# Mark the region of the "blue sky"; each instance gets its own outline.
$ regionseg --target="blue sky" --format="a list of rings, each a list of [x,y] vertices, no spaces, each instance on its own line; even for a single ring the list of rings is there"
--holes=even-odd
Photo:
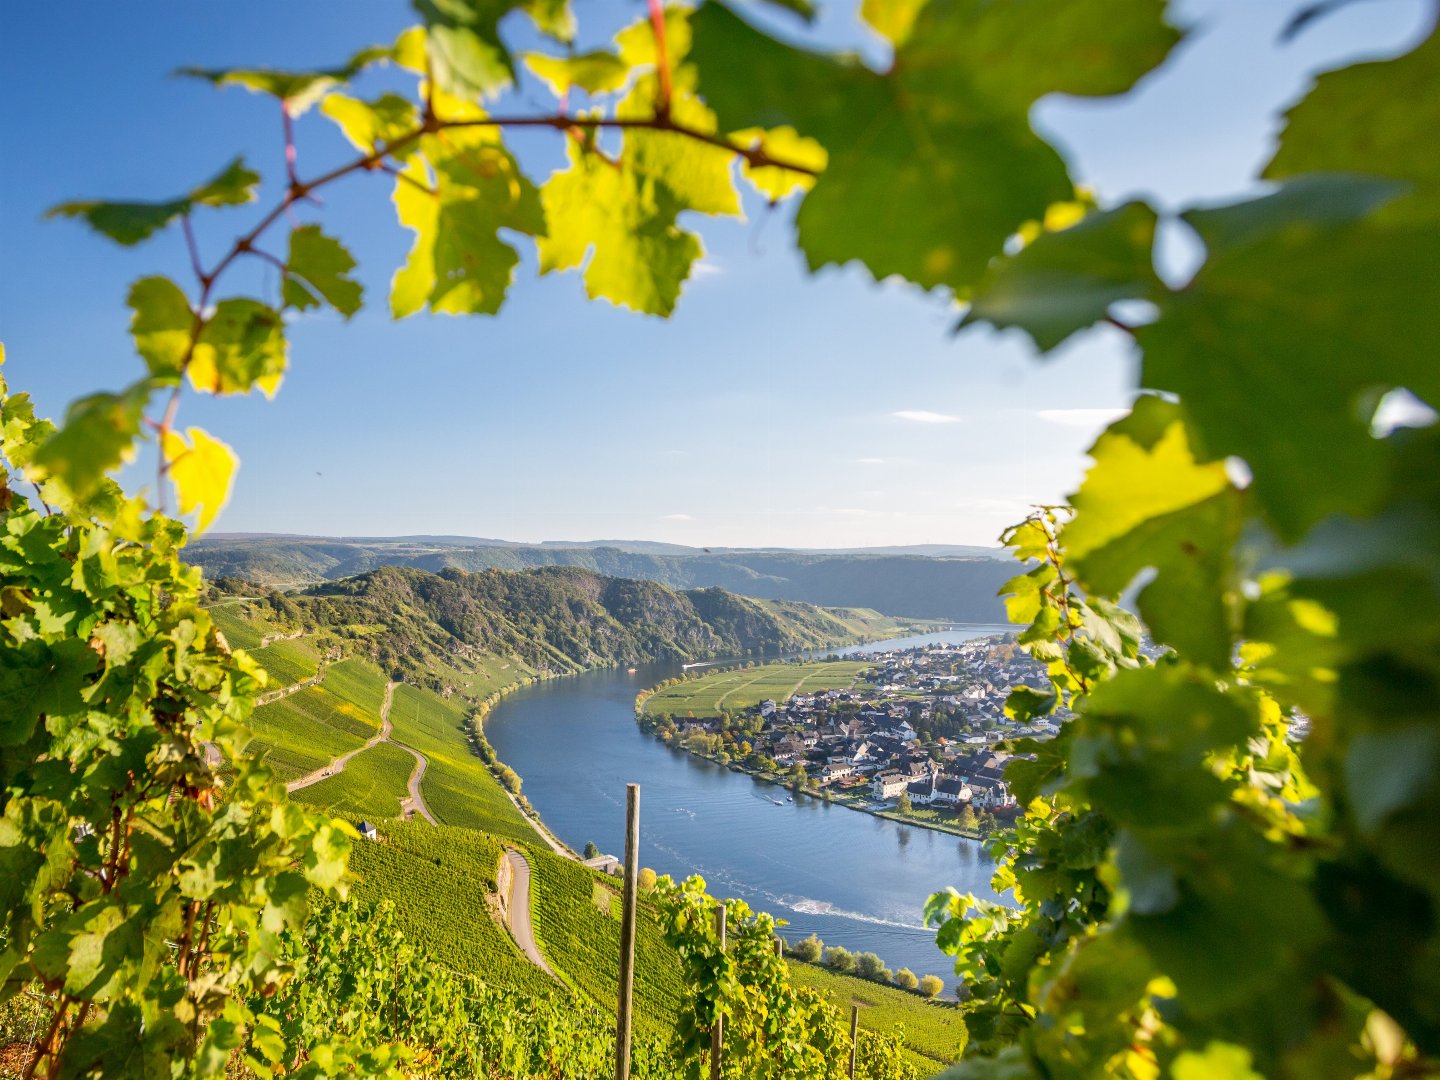
[[[371,306],[352,321],[308,317],[291,326],[291,372],[275,401],[186,397],[181,416],[232,443],[243,460],[235,494],[217,529],[328,534],[450,533],[521,539],[649,538],[701,545],[849,546],[914,543],[989,543],[1032,502],[1057,500],[1077,484],[1093,434],[1130,397],[1135,361],[1121,335],[1099,328],[1042,362],[1017,338],[980,328],[952,338],[954,314],[941,297],[871,280],[855,267],[808,276],[792,245],[791,211],[749,203],[746,222],[694,220],[708,255],[669,322],[587,302],[576,274],[536,278],[529,248],[499,318],[418,317],[391,323],[383,298],[410,239],[395,223],[386,179],[375,175],[332,188],[318,217],[356,253]],[[126,333],[126,285],[150,272],[185,279],[187,262],[178,232],[120,250],[71,223],[40,220],[49,204],[79,196],[161,198],[188,188],[240,152],[269,179],[259,209],[272,202],[283,170],[277,111],[268,100],[168,76],[180,65],[311,67],[337,61],[364,44],[388,40],[412,20],[401,0],[211,2],[81,0],[7,10],[0,66],[8,151],[0,186],[0,337],[8,346],[7,378],[55,415],[77,394],[127,384],[140,372]],[[1358,2],[1281,46],[1276,34],[1301,0],[1194,0],[1174,5],[1174,19],[1193,28],[1191,39],[1131,96],[1114,101],[1044,100],[1033,117],[1107,203],[1140,194],[1169,209],[1246,192],[1277,131],[1276,112],[1300,96],[1311,74],[1353,57],[1393,55],[1428,29],[1424,0]],[[314,113],[298,124],[302,174],[343,160],[347,147]],[[200,242],[212,259],[259,211],[252,207],[200,219]],[[560,163],[558,139],[538,132],[513,144],[537,180]],[[582,23],[614,26],[643,14],[639,0],[580,0]],[[817,37],[874,51],[843,2],[834,4]],[[1163,245],[1167,272],[1182,273],[1194,254],[1177,232]],[[273,295],[275,284],[258,271],[229,283]],[[543,96],[523,85],[512,107],[538,106]]]

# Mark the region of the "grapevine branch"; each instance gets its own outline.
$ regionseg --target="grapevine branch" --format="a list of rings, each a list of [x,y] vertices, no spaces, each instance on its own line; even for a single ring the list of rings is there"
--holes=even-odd
[[[421,125],[309,181],[299,179],[295,166],[296,155],[289,110],[282,104],[288,184],[284,196],[248,232],[237,238],[211,270],[205,271],[188,213],[180,218],[193,270],[199,289],[192,326],[174,384],[159,422],[150,422],[161,444],[157,473],[157,495],[163,513],[165,482],[170,468],[163,447],[164,439],[174,429],[185,378],[209,319],[209,309],[216,282],[242,254],[250,254],[278,265],[283,276],[289,269],[277,258],[255,248],[255,242],[299,201],[313,201],[313,192],[354,173],[380,171],[403,179],[410,180],[386,160],[428,134],[441,134],[448,130],[478,127],[505,128],[548,128],[561,132],[609,130],[644,130],[667,132],[728,151],[754,168],[773,167],[814,178],[820,174],[816,168],[772,156],[760,146],[744,146],[724,136],[675,121],[669,114],[669,76],[662,20],[657,26],[657,50],[660,59],[661,97],[655,116],[638,118],[610,118],[575,116],[562,111],[550,116],[499,116],[465,120],[445,120],[434,115],[432,102],[427,100]],[[435,193],[417,182],[429,195]]]

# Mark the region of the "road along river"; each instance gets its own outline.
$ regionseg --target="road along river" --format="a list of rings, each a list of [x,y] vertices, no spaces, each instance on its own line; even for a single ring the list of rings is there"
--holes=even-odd
[[[952,985],[952,964],[937,950],[921,916],[926,897],[948,885],[989,897],[990,862],[978,843],[914,826],[904,825],[803,796],[789,803],[790,792],[669,748],[640,730],[634,719],[634,698],[639,691],[681,672],[678,663],[641,665],[634,674],[611,669],[548,681],[504,697],[486,720],[485,733],[500,757],[523,777],[524,791],[552,831],[577,851],[593,840],[602,851],[623,856],[625,784],[641,783],[641,863],[665,875],[702,874],[713,896],[737,897],[790,923],[782,932],[792,940],[815,932],[828,944],[878,953],[889,967],[939,975]],[[980,626],[842,650],[849,654],[938,642],[956,642],[1011,629],[1003,626]]]

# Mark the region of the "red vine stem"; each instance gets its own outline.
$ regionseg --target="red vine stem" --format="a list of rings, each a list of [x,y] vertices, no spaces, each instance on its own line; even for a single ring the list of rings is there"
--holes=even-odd
[[[663,9],[652,1],[652,20],[659,10],[656,37],[662,96],[655,116],[647,118],[608,118],[574,116],[561,112],[551,116],[518,116],[449,121],[435,117],[427,100],[425,120],[417,128],[311,180],[300,180],[294,170],[293,125],[288,111],[283,105],[288,184],[284,197],[247,232],[237,239],[210,271],[204,271],[188,215],[181,218],[199,291],[191,331],[176,379],[160,421],[152,425],[161,444],[157,474],[157,498],[163,513],[165,481],[169,470],[162,445],[166,436],[173,431],[185,378],[209,318],[208,310],[216,282],[242,254],[252,254],[278,264],[282,272],[287,268],[278,259],[254,248],[255,242],[298,201],[309,199],[314,191],[358,171],[383,171],[395,176],[404,176],[385,160],[427,134],[472,127],[521,128],[546,127],[563,133],[581,130],[649,130],[669,132],[728,151],[755,167],[774,167],[812,177],[820,175],[818,169],[772,157],[761,148],[741,146],[720,135],[709,133],[672,120],[669,115],[670,77],[664,37]]]

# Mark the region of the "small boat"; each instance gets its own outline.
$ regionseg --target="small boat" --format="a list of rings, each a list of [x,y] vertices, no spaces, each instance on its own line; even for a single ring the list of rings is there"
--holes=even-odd
[[[794,803],[795,801],[794,797],[792,796],[787,798],[787,803]]]
[[[637,673],[637,668],[632,666],[626,669],[627,673],[632,675]]]

